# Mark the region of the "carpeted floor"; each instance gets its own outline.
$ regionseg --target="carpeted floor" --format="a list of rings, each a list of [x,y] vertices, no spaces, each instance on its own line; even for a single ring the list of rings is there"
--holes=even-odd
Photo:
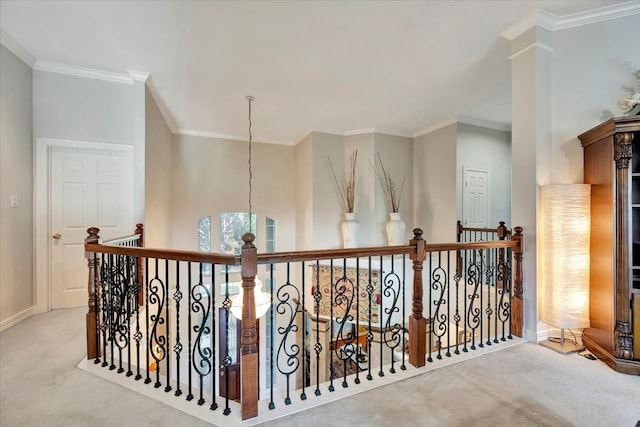
[[[599,361],[591,361],[577,355],[564,356],[531,343],[524,343],[426,373],[266,423],[261,426],[557,426],[635,426],[640,418],[640,378],[616,373]],[[76,367],[84,355],[84,309],[58,310],[30,318],[0,334],[0,423],[1,427],[24,426],[189,426],[210,425],[201,420],[97,377]]]

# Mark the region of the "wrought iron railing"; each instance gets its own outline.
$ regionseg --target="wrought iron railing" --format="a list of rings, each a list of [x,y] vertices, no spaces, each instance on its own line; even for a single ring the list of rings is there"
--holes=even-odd
[[[439,359],[493,345],[522,334],[522,229],[517,226],[511,240],[473,243],[427,244],[418,228],[408,246],[401,246],[264,254],[257,254],[253,235],[245,234],[241,256],[182,251],[166,251],[131,246],[100,244],[99,230],[91,227],[85,246],[89,262],[89,311],[87,315],[87,357],[99,365],[191,401],[214,410],[222,406],[224,415],[231,413],[234,400],[239,400],[242,419],[258,416],[258,400],[264,400],[271,409],[334,391],[338,387],[349,387],[406,369],[407,363],[419,367]],[[265,316],[256,320],[256,276],[264,280],[270,301]],[[240,278],[233,276],[228,267],[241,265]],[[233,314],[242,295],[241,313]],[[463,257],[464,272],[458,266],[457,257]]]
[[[464,227],[459,219],[456,224],[456,228],[457,242],[473,242],[486,241],[505,240],[510,240],[512,232],[511,230],[507,228],[504,221],[500,221],[498,227],[492,228]]]

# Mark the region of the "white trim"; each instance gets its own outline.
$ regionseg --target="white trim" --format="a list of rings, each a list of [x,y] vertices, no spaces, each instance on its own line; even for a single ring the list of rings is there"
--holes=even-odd
[[[51,72],[75,76],[108,81],[124,84],[133,84],[134,80],[130,74],[118,73],[82,67],[37,60],[34,66],[34,70]]]
[[[353,136],[367,134],[371,134],[376,133],[376,132],[375,128],[364,128],[366,129],[354,130],[346,131],[341,135],[346,136]]]
[[[543,50],[545,50],[549,52],[553,52],[553,48],[549,46],[542,43],[536,42],[533,43],[521,49],[507,58],[512,59],[513,59],[526,52],[534,48],[539,48]]]
[[[458,122],[458,118],[454,118],[452,119],[446,120],[429,127],[419,130],[413,133],[413,138],[417,138],[421,136],[432,132],[439,129],[449,126]]]
[[[626,2],[562,16],[557,16],[543,9],[540,9],[515,23],[500,33],[500,36],[509,40],[513,40],[532,28],[536,26],[552,31],[557,31],[595,23],[607,20],[615,19],[640,13],[640,1],[634,0]]]
[[[551,333],[553,329],[546,329],[548,330],[538,331],[536,335],[536,340],[535,342],[539,343],[549,338],[550,334]]]
[[[4,45],[5,47],[25,63],[30,67],[33,68],[36,62],[35,58],[30,54],[21,46],[16,42],[7,34],[4,31],[0,30],[0,44]]]
[[[495,122],[478,119],[468,117],[464,116],[460,116],[458,119],[458,123],[476,126],[491,129],[500,131],[511,132],[512,129],[510,124],[503,124]]]
[[[145,82],[149,79],[150,75],[150,73],[128,69],[126,69],[127,72],[131,78],[135,81]]]
[[[243,136],[234,135],[218,133],[210,132],[205,132],[189,130],[183,130],[179,130],[175,133],[180,135],[222,139],[237,141],[248,141],[247,135]],[[295,145],[294,143],[258,138],[252,138],[252,142],[256,142],[273,144],[284,145]]]
[[[33,219],[34,225],[34,260],[35,292],[36,300],[35,309],[37,313],[47,312],[51,309],[50,274],[49,268],[51,233],[49,221],[50,181],[50,151],[54,148],[93,149],[115,152],[127,152],[131,163],[131,208],[133,213],[134,187],[135,182],[134,175],[134,145],[96,142],[68,140],[39,137],[36,140],[34,170],[34,215]]]
[[[32,315],[36,314],[36,306],[32,306],[0,322],[0,333],[10,328],[25,319],[32,316]]]
[[[153,78],[150,74],[147,80],[146,78],[146,85],[155,103],[164,119],[172,134],[176,133],[175,129],[176,129],[175,121],[174,121],[165,104],[161,98],[158,92],[157,87]]]
[[[548,30],[552,31],[554,21],[556,17],[550,13],[542,9],[533,12],[516,22],[500,33],[500,36],[509,40],[513,40],[527,31],[536,26],[539,26]]]
[[[556,17],[554,31],[566,29],[608,20],[615,19],[640,13],[640,1],[636,0],[602,7],[591,10],[576,13],[560,17]]]

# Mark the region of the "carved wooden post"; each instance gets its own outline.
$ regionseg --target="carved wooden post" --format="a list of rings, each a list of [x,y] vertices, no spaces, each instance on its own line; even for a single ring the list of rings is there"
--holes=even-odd
[[[139,306],[144,306],[144,259],[139,257],[138,260],[138,272],[137,276],[138,284],[140,285],[138,297],[138,302]],[[142,223],[138,223],[136,226],[135,234],[140,236],[137,242],[137,247],[144,247],[144,232]]]
[[[409,362],[416,367],[420,367],[425,365],[426,346],[426,324],[427,320],[422,316],[423,308],[423,282],[422,278],[423,262],[426,258],[426,243],[422,238],[423,231],[419,228],[413,229],[414,237],[409,244],[415,247],[415,251],[410,254],[413,265],[414,276],[413,281],[413,294],[412,313],[409,319]]]
[[[512,305],[511,310],[511,333],[516,336],[521,337],[523,336],[523,274],[522,265],[524,246],[523,227],[514,227],[515,233],[512,237],[512,240],[518,242],[518,247],[513,249],[514,258],[513,277],[513,292],[511,300]]]
[[[629,198],[631,193],[629,189],[630,161],[632,157],[632,144],[634,137],[634,133],[619,133],[615,135],[615,149],[614,158],[616,165],[615,190],[617,191],[615,211],[616,212],[615,225],[616,234],[615,242],[622,242],[616,248],[618,261],[615,276],[615,287],[616,297],[615,301],[614,356],[618,358],[630,360],[634,358],[633,349],[633,335],[630,305],[631,298],[629,281],[631,268],[629,264],[629,257],[630,251],[629,246],[631,231],[629,222],[631,204]]]
[[[245,233],[242,237],[244,244],[242,248],[241,263],[241,271],[243,294],[242,321],[241,348],[241,408],[242,420],[258,416],[259,378],[259,358],[257,341],[255,301],[254,295],[255,279],[257,272],[257,250],[254,244],[255,236],[251,233]]]
[[[94,359],[100,356],[98,332],[97,331],[98,324],[97,320],[98,306],[97,300],[98,282],[99,278],[98,274],[100,261],[95,255],[95,253],[85,251],[85,256],[88,266],[88,311],[86,315],[86,332],[87,354],[87,359]],[[84,241],[85,244],[98,244],[100,240],[99,235],[99,228],[92,227],[87,230],[88,236]]]

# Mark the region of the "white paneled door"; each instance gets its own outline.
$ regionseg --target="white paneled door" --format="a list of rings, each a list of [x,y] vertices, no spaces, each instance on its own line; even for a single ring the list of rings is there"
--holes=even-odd
[[[489,171],[477,168],[463,167],[463,226],[471,228],[484,228],[488,227],[489,217]]]
[[[84,241],[89,227],[100,227],[100,235],[104,240],[131,234],[133,230],[131,208],[131,160],[129,151],[102,151],[61,147],[52,147],[50,153],[50,215],[51,249],[50,253],[51,305],[53,309],[86,305],[88,272],[86,259],[84,255]]]

